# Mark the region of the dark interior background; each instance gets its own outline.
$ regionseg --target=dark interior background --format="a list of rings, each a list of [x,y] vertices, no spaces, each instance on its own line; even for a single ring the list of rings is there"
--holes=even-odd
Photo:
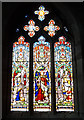
[[[80,119],[84,119],[84,84],[83,75],[84,71],[83,66],[84,68],[84,61],[83,63],[84,57],[84,53],[83,55],[84,47],[83,39],[84,29],[83,31],[84,25],[84,3],[56,3],[50,2],[52,3],[46,2],[29,2],[25,3],[17,2],[10,2],[8,3],[6,2],[2,4],[2,120],[11,119],[11,120],[16,119],[35,119],[39,118],[54,119],[66,119],[70,118],[72,120],[73,118]],[[14,42],[18,41],[18,37],[22,35],[25,37],[25,41],[29,42],[30,44],[30,58],[31,58],[30,62],[30,66],[33,66],[33,43],[38,40],[38,39],[42,34],[46,39],[47,42],[48,40],[51,44],[52,49],[51,50],[51,61],[55,60],[54,59],[54,50],[53,46],[56,41],[58,41],[58,38],[63,35],[66,37],[67,41],[69,41],[72,43],[73,63],[74,83],[75,103],[75,111],[74,113],[70,112],[61,112],[57,113],[55,110],[55,86],[54,77],[55,79],[54,70],[54,64],[55,63],[51,62],[51,66],[52,73],[51,71],[52,81],[52,108],[52,112],[40,113],[41,112],[35,113],[33,111],[33,67],[30,68],[30,79],[31,79],[29,88],[30,87],[31,88],[29,92],[29,97],[30,95],[29,102],[29,106],[30,112],[10,112],[10,103],[11,99],[10,95],[11,93],[11,89],[12,61],[12,46]],[[31,39],[28,35],[28,30],[26,33],[23,29],[24,25],[27,25],[30,19],[32,19],[35,21],[35,25],[40,27],[40,30],[37,32],[35,32],[35,36]],[[55,25],[56,25],[60,26],[61,30],[57,32],[55,36],[51,38],[48,34],[48,32],[46,32],[42,29],[46,26],[48,26],[48,22],[52,19],[55,21]],[[38,9],[40,5],[42,5],[46,7],[44,8],[50,12],[48,15],[45,15],[45,20],[41,22],[42,21],[38,20],[38,16],[34,15],[34,11]],[[68,31],[68,32],[64,29],[65,25],[67,27]],[[19,28],[19,32],[15,32],[17,28]],[[26,15],[29,17],[25,18],[25,16]]]

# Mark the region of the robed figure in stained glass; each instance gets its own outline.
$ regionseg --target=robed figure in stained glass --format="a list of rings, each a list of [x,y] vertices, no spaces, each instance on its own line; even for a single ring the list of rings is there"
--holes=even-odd
[[[70,42],[66,42],[66,38],[64,36],[60,36],[62,37],[59,37],[59,42],[56,42],[54,45],[54,53],[55,69],[55,76],[56,92],[56,111],[74,111],[74,100],[73,85],[73,81],[72,66],[72,59],[71,44]]]
[[[44,66],[41,66],[38,70],[37,72],[36,70],[35,79],[35,87],[36,93],[35,94],[36,100],[35,98],[36,101],[41,100],[41,101],[46,100],[44,101],[48,102],[48,92],[49,78],[49,74],[47,70],[46,71]],[[39,71],[40,69],[40,73]]]
[[[34,111],[51,111],[51,85],[50,70],[50,64],[51,66],[50,61],[50,43],[46,42],[45,43],[45,39],[42,35],[38,40],[40,42],[35,42],[33,48],[34,46],[33,52],[34,50],[33,54],[34,53],[33,67],[34,73],[34,97],[33,99],[34,103],[33,105]]]
[[[29,44],[28,42],[24,42],[25,38],[22,36],[21,35],[18,39],[18,42],[15,42],[13,45],[13,51],[12,56],[13,54],[12,63],[12,75],[11,90],[11,111],[28,111],[29,109]]]

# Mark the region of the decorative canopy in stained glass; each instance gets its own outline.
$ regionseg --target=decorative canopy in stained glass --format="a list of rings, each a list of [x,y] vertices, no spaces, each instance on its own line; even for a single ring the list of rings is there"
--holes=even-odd
[[[21,35],[18,39],[18,42],[15,42],[13,45],[12,60],[12,74],[11,89],[11,111],[28,111],[29,109],[29,44],[28,42],[24,42],[25,38],[22,36]]]
[[[39,12],[38,10],[33,13],[38,15],[38,19],[41,21],[43,21],[45,19],[45,15],[50,13],[48,12],[50,11],[45,10],[45,7],[41,5],[39,8]]]
[[[33,107],[34,111],[51,111],[51,76],[50,71],[51,67],[50,56],[50,44],[49,42],[45,42],[45,38],[42,36],[37,40],[40,42],[35,42],[33,46],[33,69],[34,73],[33,82],[33,92],[34,90],[33,99]]]
[[[54,56],[55,72],[55,78],[56,94],[56,111],[74,111],[74,100],[73,85],[73,81],[72,66],[72,57],[71,46],[70,42],[66,42],[65,39],[66,41],[65,37],[61,36],[60,38],[59,36],[59,42],[56,42],[54,45]]]
[[[44,29],[45,31],[49,31],[48,34],[49,35],[52,37],[55,35],[55,31],[61,30],[60,29],[60,27],[58,26],[53,25],[55,24],[55,21],[54,20],[50,20],[48,24],[49,24],[49,26],[45,26]]]
[[[35,31],[39,31],[39,27],[37,26],[35,26],[35,22],[32,20],[31,20],[27,23],[30,25],[25,25],[24,28],[25,31],[29,31],[28,34],[31,38],[32,37],[35,35]]]

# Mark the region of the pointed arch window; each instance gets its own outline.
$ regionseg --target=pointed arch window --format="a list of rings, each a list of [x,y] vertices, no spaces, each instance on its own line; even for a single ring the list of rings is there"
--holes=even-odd
[[[59,42],[56,42],[54,45],[54,59],[55,63],[54,61],[55,65],[55,79],[56,95],[56,111],[74,111],[74,100],[73,85],[73,80],[72,65],[72,55],[71,46],[70,42],[66,42],[66,40],[65,42],[66,38],[62,36],[63,37],[59,37]]]
[[[34,53],[33,62],[34,79],[33,77],[34,84],[32,85],[34,85],[33,87],[34,89],[33,88],[34,93],[33,98],[33,107],[34,111],[51,111],[51,79],[50,70],[51,72],[50,68],[51,70],[50,54],[50,44],[49,42],[45,42],[45,38],[42,36],[37,40],[40,42],[35,42],[33,46],[33,55]]]
[[[18,39],[18,42],[15,42],[13,45],[12,60],[12,74],[11,89],[11,111],[28,111],[29,109],[29,44],[28,42],[24,42],[25,38],[22,36],[21,35]]]
[[[71,44],[70,42],[66,42],[66,38],[63,36],[59,37],[59,42],[50,42],[55,44],[53,46],[51,49],[51,45],[49,41],[45,42],[45,38],[42,36],[41,35],[38,39],[38,42],[32,42],[29,44],[28,42],[24,42],[25,38],[22,36],[20,36],[18,40],[18,42],[16,42],[13,44],[12,61],[12,71],[11,90],[11,111],[29,111],[29,88],[29,80],[30,82],[29,75],[29,65],[30,61],[29,62],[30,49],[30,44],[33,43],[33,59],[30,58],[32,60],[33,64],[33,66],[30,66],[30,69],[33,68],[33,79],[30,80],[33,81],[33,111],[43,112],[47,111],[52,111],[51,108],[52,104],[51,103],[51,99],[52,93],[51,95],[51,90],[53,86],[51,86],[51,82],[55,81],[55,87],[54,91],[56,91],[56,94],[54,94],[54,96],[56,95],[56,109],[54,110],[59,111],[74,111],[74,102],[73,83],[72,64],[72,57]],[[48,32],[49,37],[54,37],[58,31],[62,29],[57,25],[55,25],[55,21],[51,19],[49,22],[49,26],[43,26],[44,29],[43,30]],[[40,27],[39,26],[35,26],[35,22],[31,19],[28,23],[30,25],[26,25],[22,28],[26,31],[28,31],[28,37],[32,38],[36,34],[35,31],[40,31]],[[46,13],[49,14],[48,10],[45,13],[43,5],[40,8],[40,14],[38,11],[34,13],[37,14],[37,12],[40,17],[37,18],[42,22],[45,18]],[[53,69],[55,68],[55,79],[53,78],[51,78],[51,74],[53,74],[51,70],[51,62],[55,63],[54,64]],[[51,59],[51,54],[50,54],[53,48],[54,48],[54,56],[53,58],[55,59]]]

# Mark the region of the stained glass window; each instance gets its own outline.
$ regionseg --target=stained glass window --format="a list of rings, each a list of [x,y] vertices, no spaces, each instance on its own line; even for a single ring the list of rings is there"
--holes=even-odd
[[[33,68],[33,80],[31,75],[31,77],[30,77],[33,82],[33,110],[36,111],[40,111],[42,112],[47,111],[51,111],[51,62],[50,48],[50,44],[49,42],[45,42],[45,38],[42,36],[41,35],[38,39],[38,42],[35,42],[33,45],[33,61],[31,57],[30,60],[31,58],[30,64],[32,65],[31,62],[33,62],[33,66],[31,66],[30,65],[30,69]],[[52,82],[55,81],[55,88],[54,90],[56,90],[56,111],[74,111],[74,102],[73,83],[72,64],[72,57],[71,44],[70,42],[66,42],[66,38],[62,36],[60,37],[59,38],[59,42],[56,42],[53,47],[54,47],[54,57],[54,61],[55,71],[55,80],[52,78],[53,81]],[[22,36],[21,35],[18,39],[18,42],[15,42],[13,45],[12,60],[12,70],[11,89],[11,111],[29,111],[29,51],[29,44],[28,42],[24,42],[25,38]],[[35,38],[35,34],[37,30],[38,32],[43,30],[45,35],[47,33],[44,31],[48,31],[48,35],[52,37],[54,37],[57,33],[57,31],[61,31],[61,27],[60,27],[57,25],[55,25],[55,21],[52,19],[51,19],[47,21],[49,25],[47,26],[44,25],[46,24],[39,26],[34,25],[37,24],[35,20],[30,19],[28,22],[28,25],[25,25],[23,29],[26,31],[28,31],[28,34],[31,38],[31,42],[33,35]],[[49,14],[50,12],[44,9],[46,8],[42,5],[38,8],[40,9],[33,12],[35,13],[33,14],[38,15],[39,23],[46,19],[48,13]],[[17,27],[16,32],[18,32],[21,30],[18,28]],[[26,18],[29,16],[27,15],[24,17]],[[40,27],[43,25],[43,28],[41,29]],[[30,73],[32,73],[31,70]],[[54,66],[53,69],[54,71]],[[46,18],[45,16],[46,14]]]
[[[12,60],[12,74],[11,89],[11,111],[28,111],[29,109],[29,44],[28,42],[24,42],[25,38],[22,36],[21,35],[18,39],[18,42],[15,42],[13,45]]]
[[[55,65],[55,75],[56,91],[56,111],[74,111],[74,97],[73,93],[74,95],[73,90],[73,81],[72,66],[72,55],[71,46],[70,42],[66,42],[65,39],[66,41],[65,37],[61,36],[60,38],[59,36],[59,42],[56,42],[54,45],[54,59],[55,63],[54,61]]]
[[[35,42],[33,46],[33,69],[34,73],[33,84],[33,92],[34,90],[33,99],[33,107],[34,111],[51,111],[51,76],[50,71],[51,67],[50,56],[50,44],[49,42],[45,42],[45,38],[42,36],[37,40],[40,42]]]

